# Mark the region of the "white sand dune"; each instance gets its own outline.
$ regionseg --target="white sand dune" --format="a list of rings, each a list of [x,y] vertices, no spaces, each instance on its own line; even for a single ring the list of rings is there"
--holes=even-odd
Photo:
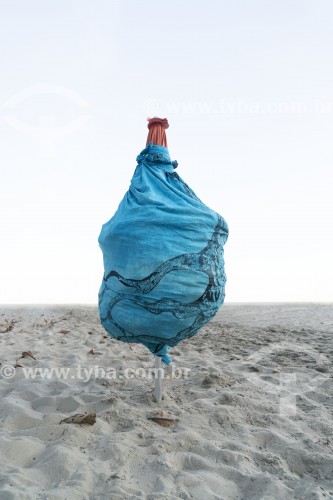
[[[232,305],[226,304],[216,318],[196,336],[171,350],[174,366],[189,370],[187,377],[164,380],[164,400],[157,405],[153,398],[153,381],[138,377],[130,379],[124,377],[125,369],[149,368],[153,366],[153,358],[143,346],[122,344],[107,337],[99,321],[96,307],[76,306],[2,306],[0,310],[0,398],[0,499],[48,500],[145,498],[150,499],[323,499],[333,498],[333,305],[298,304],[292,305]],[[58,423],[72,414],[96,412],[96,423],[92,425]],[[68,368],[68,376],[42,378],[41,368]],[[148,417],[159,415],[176,420],[170,427],[162,427]],[[101,374],[100,368],[116,370],[117,379]],[[35,369],[35,378],[24,376],[25,368]],[[29,357],[18,359],[25,351],[31,351],[36,360]],[[95,376],[83,376],[83,368],[92,369]],[[21,365],[11,377],[17,359]]]

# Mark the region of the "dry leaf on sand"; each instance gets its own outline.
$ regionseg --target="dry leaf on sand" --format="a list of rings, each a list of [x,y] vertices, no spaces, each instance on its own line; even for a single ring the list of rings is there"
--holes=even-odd
[[[35,360],[36,360],[36,359],[31,352],[32,351],[26,351],[28,352],[24,351],[26,352],[22,352],[21,358],[30,357]]]
[[[64,419],[59,422],[60,424],[64,422],[65,423],[81,424],[85,424],[94,425],[96,421],[96,413],[92,413],[88,414],[76,414]]]
[[[164,427],[168,427],[172,426],[175,422],[176,420],[171,418],[161,417],[148,417],[149,420],[151,420],[159,425]]]
[[[6,329],[0,331],[0,333],[6,333],[12,331],[15,325],[18,321],[16,320],[12,320],[9,322],[6,318],[5,320],[5,325],[1,325]]]

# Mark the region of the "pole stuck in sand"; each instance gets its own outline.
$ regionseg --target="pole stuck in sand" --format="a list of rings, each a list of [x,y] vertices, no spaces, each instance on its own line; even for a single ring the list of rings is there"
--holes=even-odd
[[[162,399],[162,382],[161,361],[161,357],[159,356],[154,356],[155,360],[155,398],[156,402],[160,402]]]

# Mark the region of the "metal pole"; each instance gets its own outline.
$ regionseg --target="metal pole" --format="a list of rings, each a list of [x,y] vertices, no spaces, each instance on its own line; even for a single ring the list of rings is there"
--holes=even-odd
[[[156,371],[155,376],[155,398],[156,402],[160,402],[162,399],[162,383],[161,362],[161,357],[159,356],[154,356],[155,358],[155,367]]]

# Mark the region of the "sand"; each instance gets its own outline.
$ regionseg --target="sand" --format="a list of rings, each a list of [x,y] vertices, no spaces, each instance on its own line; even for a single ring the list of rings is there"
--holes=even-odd
[[[333,306],[329,304],[256,304],[225,304],[216,317],[193,338],[172,349],[173,373],[181,378],[170,377],[163,382],[164,400],[157,404],[153,397],[154,380],[141,377],[153,364],[153,357],[141,345],[127,345],[108,338],[99,322],[96,306],[1,306],[0,311],[0,423],[0,499],[49,500],[142,498],[147,499],[323,499],[333,498]],[[95,425],[60,423],[67,416],[96,412]],[[157,416],[171,419],[170,427],[163,427],[148,418]],[[42,370],[65,368],[67,373],[51,373],[48,379]],[[141,368],[134,378],[125,378],[127,368],[133,371]],[[37,359],[19,356],[28,351]]]

